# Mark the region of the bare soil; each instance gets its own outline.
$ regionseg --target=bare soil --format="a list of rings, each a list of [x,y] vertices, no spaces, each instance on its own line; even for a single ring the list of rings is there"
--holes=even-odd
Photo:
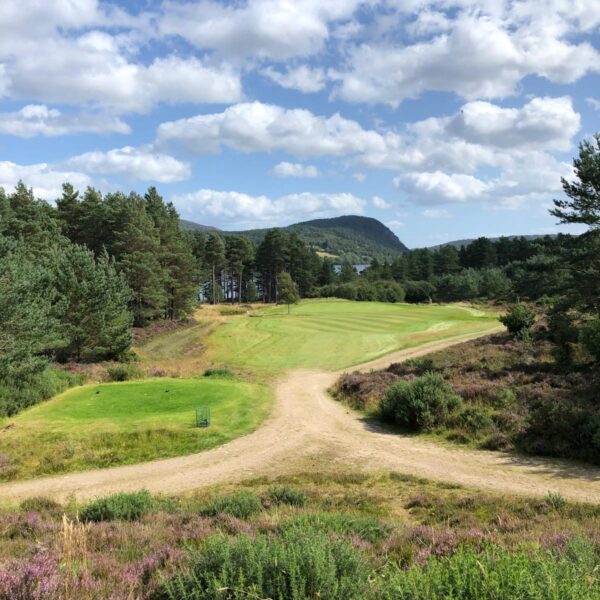
[[[33,496],[47,496],[63,501],[75,496],[78,501],[119,491],[131,491],[145,488],[152,492],[177,493],[222,483],[230,483],[258,477],[274,478],[280,475],[311,471],[327,473],[349,470],[371,472],[392,471],[484,489],[530,496],[545,496],[550,490],[574,501],[600,502],[600,469],[567,461],[538,458],[505,453],[469,450],[443,445],[417,437],[395,434],[362,418],[331,398],[326,391],[341,373],[311,370],[291,370],[276,383],[276,401],[272,414],[258,430],[220,447],[194,455],[125,466],[0,485],[0,500],[9,503]],[[432,343],[395,353],[360,366],[360,370],[383,368],[391,363],[423,355],[478,336],[470,335]]]

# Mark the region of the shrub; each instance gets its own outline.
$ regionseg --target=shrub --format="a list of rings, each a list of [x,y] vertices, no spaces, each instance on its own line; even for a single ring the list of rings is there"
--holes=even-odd
[[[388,537],[391,531],[389,527],[375,518],[339,513],[322,512],[318,513],[302,514],[291,518],[283,522],[280,526],[281,531],[297,529],[301,531],[305,530],[316,531],[327,533],[331,532],[352,537],[357,537],[371,543],[379,541]]]
[[[284,504],[301,507],[305,505],[308,500],[304,491],[291,488],[288,486],[281,486],[269,489],[267,496],[268,500],[277,505]]]
[[[135,364],[127,363],[125,364],[119,364],[107,368],[107,372],[109,381],[116,382],[122,382],[140,378],[143,377],[143,371]]]
[[[119,493],[94,500],[86,505],[79,514],[82,521],[91,521],[95,522],[117,520],[134,521],[139,519],[146,513],[153,508],[156,503],[148,491],[142,489],[142,491],[131,493]]]
[[[259,497],[247,491],[242,491],[232,494],[219,496],[213,500],[199,512],[203,515],[214,516],[223,513],[242,519],[246,519],[262,510],[262,503]]]
[[[581,332],[581,341],[586,349],[595,360],[596,362],[600,362],[600,318],[594,318],[585,325]]]
[[[572,553],[568,550],[562,558],[548,553],[527,554],[523,552],[516,554],[490,547],[479,555],[471,549],[460,548],[451,558],[432,559],[424,568],[415,566],[407,571],[398,571],[383,582],[377,597],[386,600],[422,600],[426,598],[458,598],[466,600],[529,598],[537,600],[590,600],[599,598],[600,590],[597,576],[594,572],[594,561],[590,566],[583,556],[580,548],[573,548]]]
[[[292,600],[306,600],[323,597],[329,600],[362,600],[368,593],[365,565],[361,555],[347,541],[330,539],[322,533],[309,530],[301,531],[296,529],[284,532],[280,537],[273,539],[259,534],[253,539],[243,536],[233,540],[222,537],[211,538],[206,544],[192,555],[188,570],[168,582],[153,596],[153,600],[239,600],[251,598],[266,598]]]
[[[380,404],[380,413],[382,418],[413,431],[428,430],[446,423],[453,412],[462,404],[462,400],[438,373],[428,373],[421,377],[417,377],[413,382],[400,381],[390,386]]]
[[[502,324],[506,326],[510,334],[519,339],[524,339],[528,338],[531,328],[535,321],[535,312],[529,307],[522,303],[511,306],[506,314],[500,317],[499,319]]]
[[[233,379],[234,377],[233,373],[227,368],[209,368],[204,371],[203,376],[206,377],[222,378],[229,379]]]
[[[464,406],[454,419],[454,425],[472,434],[477,435],[488,431],[493,428],[494,423],[489,413],[485,408],[475,405],[467,405],[469,406]]]
[[[21,502],[20,509],[27,512],[56,512],[61,508],[60,504],[49,498],[41,496],[37,496],[28,498]]]

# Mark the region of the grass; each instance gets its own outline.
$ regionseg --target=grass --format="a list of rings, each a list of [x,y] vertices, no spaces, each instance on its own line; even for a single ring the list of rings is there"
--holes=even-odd
[[[14,426],[0,436],[0,456],[5,455],[4,467],[0,474],[3,479],[14,479],[139,462],[159,458],[189,454],[217,446],[255,429],[268,413],[271,398],[269,390],[264,386],[226,378],[211,377],[192,379],[154,379],[145,381],[91,385],[70,390],[45,403],[33,407],[11,420]],[[212,424],[208,429],[195,428],[195,407],[206,404],[211,407]]]
[[[495,315],[460,306],[416,305],[367,302],[363,303],[339,300],[312,300],[303,302],[292,308],[292,315],[287,315],[287,307],[268,307],[255,311],[255,316],[230,320],[220,325],[207,339],[208,357],[213,363],[264,371],[275,371],[295,367],[339,369],[377,358],[395,351],[429,342],[492,329],[497,323]]]
[[[16,510],[0,510],[0,598],[34,598],[33,590],[45,590],[45,597],[85,600],[127,597],[149,600],[283,598],[306,600],[320,597],[356,600],[462,598],[475,600],[525,598],[544,600],[600,598],[599,563],[600,507],[559,501],[551,494],[544,500],[482,493],[394,473],[367,474],[336,470],[330,473],[308,472],[271,480],[261,479],[166,498],[142,492],[111,495],[79,506],[74,500],[63,506],[35,497]],[[285,497],[286,502],[272,502],[275,489],[277,498]],[[303,502],[288,501],[302,496]]]

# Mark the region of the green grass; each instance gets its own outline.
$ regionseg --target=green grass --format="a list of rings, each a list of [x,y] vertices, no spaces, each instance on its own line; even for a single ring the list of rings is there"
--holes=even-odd
[[[221,378],[176,379],[164,378],[138,382],[115,383],[85,386],[67,391],[51,400],[27,410],[13,419],[14,427],[0,436],[0,452],[9,458],[0,475],[5,480],[139,462],[158,458],[189,454],[217,446],[255,429],[269,412],[271,394],[265,386]],[[205,429],[195,428],[195,407],[206,404],[211,407],[212,425]]]
[[[215,363],[267,371],[298,367],[339,369],[377,358],[394,351],[416,346],[428,342],[491,329],[498,324],[495,315],[460,306],[416,305],[334,300],[304,301],[293,307],[291,315],[287,315],[287,306],[259,309],[257,316],[234,319],[219,326],[207,339],[208,357]]]

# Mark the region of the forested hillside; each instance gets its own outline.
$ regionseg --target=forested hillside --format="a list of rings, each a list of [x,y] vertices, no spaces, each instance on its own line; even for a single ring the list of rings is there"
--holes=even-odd
[[[306,244],[315,250],[335,256],[338,261],[347,261],[354,264],[368,263],[374,258],[381,260],[392,258],[409,250],[389,228],[376,219],[360,216],[348,215],[333,218],[313,220],[290,225],[281,229],[285,234],[294,233]],[[221,232],[225,237],[229,235],[241,235],[248,238],[258,245],[264,238],[269,229],[257,229],[237,232]],[[209,227],[182,220],[182,227],[192,230],[207,231]]]

